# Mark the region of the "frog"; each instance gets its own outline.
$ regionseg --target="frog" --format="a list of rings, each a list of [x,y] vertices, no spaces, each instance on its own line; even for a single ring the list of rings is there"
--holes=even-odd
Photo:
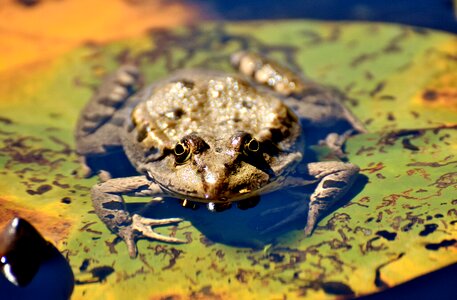
[[[138,64],[126,63],[111,74],[105,77],[91,99],[81,111],[75,130],[76,148],[86,177],[99,173],[102,180],[91,188],[91,197],[94,211],[108,228],[125,242],[130,257],[134,258],[138,255],[137,240],[150,239],[167,243],[186,243],[184,240],[158,233],[153,227],[175,225],[183,220],[179,218],[152,219],[137,213],[131,213],[126,209],[125,196],[155,199],[176,198],[186,207],[201,203],[216,212],[223,211],[235,203],[242,209],[254,207],[263,194],[299,187],[313,185],[314,189],[310,197],[304,197],[303,206],[308,205],[304,235],[310,237],[323,215],[340,203],[355,182],[360,170],[358,166],[346,161],[343,146],[348,136],[365,132],[365,128],[343,103],[341,92],[311,80],[300,72],[259,53],[241,50],[230,56],[230,63],[237,72],[200,69],[188,69],[178,70],[146,86]],[[307,149],[316,144],[325,144],[338,159],[327,161],[314,161],[306,157]]]

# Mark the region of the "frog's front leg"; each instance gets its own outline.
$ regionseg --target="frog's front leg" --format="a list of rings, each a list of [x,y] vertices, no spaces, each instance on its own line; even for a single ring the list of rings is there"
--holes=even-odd
[[[139,196],[146,197],[163,196],[164,194],[160,187],[143,176],[132,177],[111,179],[105,182],[95,185],[92,189],[91,193],[93,205],[96,213],[101,220],[106,224],[109,229],[123,239],[126,242],[130,257],[136,257],[137,253],[136,240],[140,238],[150,238],[161,241],[172,243],[185,243],[182,240],[172,237],[162,235],[155,232],[151,229],[151,226],[165,225],[182,221],[180,218],[156,219],[145,218],[135,214],[132,217],[126,209],[122,195],[131,196]]]
[[[305,233],[308,237],[312,233],[319,219],[330,209],[339,202],[353,184],[359,172],[359,167],[353,164],[334,161],[330,161],[326,162],[321,162],[309,163],[307,166],[308,174],[318,180],[320,180],[315,190],[310,197],[310,202],[308,212],[307,223],[305,229]]]

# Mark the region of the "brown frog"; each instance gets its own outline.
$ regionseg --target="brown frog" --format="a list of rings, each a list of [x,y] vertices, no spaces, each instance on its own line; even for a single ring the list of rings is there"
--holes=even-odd
[[[255,53],[239,52],[231,56],[231,63],[240,71],[241,75],[205,70],[185,70],[179,71],[136,92],[140,76],[137,67],[126,64],[105,79],[92,99],[82,111],[76,130],[76,145],[88,175],[101,170],[105,181],[93,187],[91,195],[95,212],[108,227],[126,242],[131,258],[137,255],[136,239],[146,238],[175,243],[184,242],[174,237],[164,236],[153,231],[152,226],[181,222],[179,218],[151,219],[127,212],[122,196],[160,197],[165,196],[181,199],[184,205],[196,202],[207,203],[209,209],[219,211],[236,201],[241,209],[254,205],[260,195],[281,189],[313,184],[317,185],[309,200],[309,208],[305,234],[311,234],[320,216],[339,201],[352,185],[359,171],[356,165],[339,161],[309,162],[304,156],[307,146],[322,140],[337,155],[344,156],[341,148],[348,135],[365,131],[357,120],[342,104],[339,93],[306,79],[283,66]],[[122,175],[124,167],[121,159],[113,159],[115,153],[124,153],[139,175],[111,179],[112,169]],[[295,176],[298,168],[306,176]]]

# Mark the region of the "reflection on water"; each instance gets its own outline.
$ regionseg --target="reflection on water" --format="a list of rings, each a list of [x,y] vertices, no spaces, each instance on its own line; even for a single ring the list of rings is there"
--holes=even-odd
[[[309,197],[315,186],[311,186],[279,191],[261,196],[259,204],[254,207],[244,210],[239,209],[235,202],[231,208],[221,212],[213,212],[208,210],[205,204],[198,204],[195,209],[182,207],[180,201],[168,197],[161,203],[153,203],[144,208],[142,204],[131,203],[127,205],[129,211],[138,210],[145,216],[153,218],[173,218],[178,217],[190,222],[199,230],[209,243],[220,243],[231,246],[252,248],[258,250],[270,244],[274,243],[276,239],[293,230],[303,230],[307,220]],[[343,201],[326,213],[328,215],[347,203],[359,193],[367,182],[367,178],[360,174],[357,181],[345,197]]]
[[[179,217],[191,222],[193,226],[199,230],[210,242],[220,243],[233,246],[261,249],[266,245],[272,243],[276,237],[292,229],[305,228],[307,211],[308,206],[306,198],[302,197],[286,192],[277,192],[262,196],[259,204],[252,208],[245,210],[240,210],[234,205],[229,209],[222,212],[211,212],[201,203],[197,209],[190,209],[181,207],[180,202],[173,199],[167,199],[162,203],[157,205],[153,205],[144,213],[149,217],[165,218],[172,217]]]

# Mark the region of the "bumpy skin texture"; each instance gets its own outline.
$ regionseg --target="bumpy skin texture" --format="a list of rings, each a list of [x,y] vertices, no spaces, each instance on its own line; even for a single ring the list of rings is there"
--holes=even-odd
[[[155,220],[129,214],[125,207],[122,195],[155,197],[170,196],[185,200],[209,203],[211,209],[222,210],[235,200],[248,207],[259,195],[283,188],[317,184],[310,198],[309,210],[305,234],[310,235],[320,216],[337,203],[351,186],[360,169],[355,165],[338,161],[330,162],[308,162],[303,158],[307,145],[322,141],[337,155],[344,157],[341,147],[348,135],[364,131],[363,127],[340,102],[338,93],[305,79],[273,61],[256,54],[242,52],[232,55],[232,63],[248,81],[242,77],[213,71],[199,70],[180,71],[139,91],[134,93],[139,74],[134,66],[124,66],[105,79],[97,93],[81,113],[76,132],[77,150],[81,156],[87,175],[101,169],[106,179],[114,172],[122,173],[123,166],[111,158],[125,154],[138,173],[144,175],[110,179],[92,188],[92,199],[96,213],[109,228],[126,241],[131,258],[137,256],[136,239],[146,237],[168,242],[183,242],[178,239],[157,234],[150,226],[174,223],[182,220],[175,218]],[[299,164],[303,165],[308,181],[293,175]],[[99,161],[109,161],[105,165]]]

